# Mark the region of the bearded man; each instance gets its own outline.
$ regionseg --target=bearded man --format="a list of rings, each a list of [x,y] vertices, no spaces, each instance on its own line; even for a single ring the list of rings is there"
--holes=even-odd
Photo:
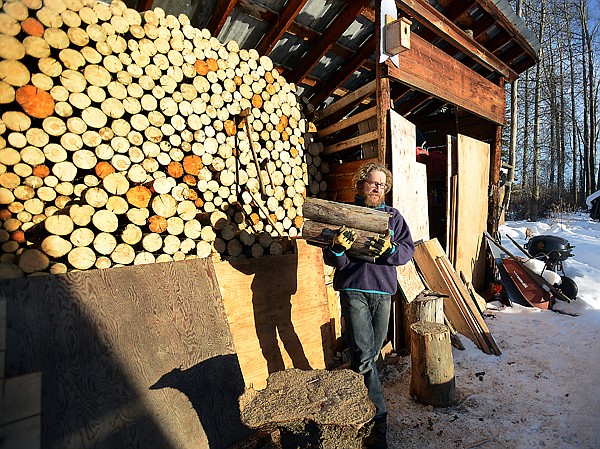
[[[382,387],[376,363],[387,334],[391,307],[391,296],[397,291],[398,283],[396,266],[405,265],[414,255],[414,244],[407,224],[398,210],[385,204],[385,194],[391,190],[392,181],[391,173],[384,165],[377,163],[365,163],[356,173],[353,180],[356,195],[354,204],[391,213],[387,234],[371,239],[369,251],[373,258],[372,262],[346,255],[356,239],[355,231],[342,226],[336,233],[330,245],[323,249],[325,263],[335,268],[333,286],[339,293],[347,340],[352,353],[351,368],[356,372],[363,375],[370,397],[376,408],[376,414],[373,420],[373,429],[367,443],[368,449],[387,449],[387,411]]]

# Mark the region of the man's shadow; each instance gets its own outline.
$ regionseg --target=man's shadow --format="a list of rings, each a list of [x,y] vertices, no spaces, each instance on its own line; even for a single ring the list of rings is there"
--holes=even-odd
[[[291,254],[277,257],[264,257],[258,260],[246,259],[231,261],[232,267],[245,274],[254,276],[251,287],[253,311],[256,332],[263,356],[266,361],[269,374],[285,369],[284,360],[279,347],[277,337],[278,335],[295,368],[306,370],[312,369],[303,349],[302,345],[292,323],[292,296],[297,292],[298,262],[298,254]]]
[[[245,438],[253,432],[241,423],[238,399],[244,392],[244,382],[237,355],[233,354],[215,356],[205,360],[186,370],[176,368],[162,376],[150,389],[155,390],[169,387],[179,391],[187,396],[197,414],[208,441],[208,446],[212,449],[224,449]]]

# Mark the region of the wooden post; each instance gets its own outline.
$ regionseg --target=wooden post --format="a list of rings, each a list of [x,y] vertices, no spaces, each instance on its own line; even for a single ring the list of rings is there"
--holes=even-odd
[[[419,321],[411,326],[411,352],[412,372],[410,386],[410,395],[419,402],[428,405],[444,407],[456,404],[456,393],[452,352],[448,327],[443,324]]]
[[[429,290],[425,290],[419,293],[415,299],[405,306],[403,320],[404,340],[406,343],[406,350],[411,351],[410,342],[411,340],[410,331],[412,324],[420,321],[444,324],[444,318],[443,305],[444,295]]]
[[[381,42],[382,38],[381,31],[381,24],[385,19],[381,13],[381,1],[375,1],[376,31],[376,50],[377,48],[376,59],[377,63],[376,68],[376,95],[378,142],[378,158],[379,162],[391,167],[391,154],[387,154],[387,127],[388,121],[387,117],[391,102],[390,93],[390,81],[387,75],[385,64],[380,62]]]

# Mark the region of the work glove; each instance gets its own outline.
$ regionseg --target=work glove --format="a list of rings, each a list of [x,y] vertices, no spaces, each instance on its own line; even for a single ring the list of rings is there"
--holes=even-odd
[[[378,236],[371,239],[369,246],[369,253],[372,257],[377,258],[390,252],[393,248],[393,244],[391,241],[391,232],[389,228],[384,236]]]
[[[344,225],[335,232],[337,233],[333,236],[331,247],[334,252],[339,253],[350,249],[352,245],[356,239],[356,233],[353,229],[349,229]]]

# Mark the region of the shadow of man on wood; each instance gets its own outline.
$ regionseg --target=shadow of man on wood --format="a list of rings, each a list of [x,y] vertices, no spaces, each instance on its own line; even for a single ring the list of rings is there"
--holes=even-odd
[[[231,261],[231,265],[239,271],[247,275],[254,275],[251,288],[254,319],[256,332],[263,356],[266,360],[269,374],[286,369],[278,342],[278,336],[291,360],[294,368],[308,370],[312,368],[305,354],[300,340],[294,328],[292,320],[292,297],[297,291],[298,254],[291,254],[286,256],[266,257],[257,260],[247,260]]]

